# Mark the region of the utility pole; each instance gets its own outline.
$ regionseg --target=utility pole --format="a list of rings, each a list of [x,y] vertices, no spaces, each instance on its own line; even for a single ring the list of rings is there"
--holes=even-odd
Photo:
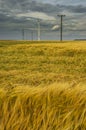
[[[33,31],[31,31],[31,39],[33,42]]]
[[[24,32],[24,29],[22,29],[22,40],[24,40],[24,34],[25,36]]]
[[[63,39],[63,17],[66,15],[56,15],[59,16],[61,18],[60,29],[60,41],[64,40]]]

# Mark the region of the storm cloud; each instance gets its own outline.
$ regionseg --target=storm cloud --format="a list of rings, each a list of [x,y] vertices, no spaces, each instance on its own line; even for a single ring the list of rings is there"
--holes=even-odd
[[[60,4],[64,1],[62,0],[60,2],[56,2],[57,4],[56,3],[55,5],[55,0],[49,2],[48,0],[43,2],[42,2],[39,0],[34,1],[28,0],[0,0],[0,27],[6,27],[6,25],[9,26],[7,25],[14,27],[12,26],[22,27],[24,25],[26,27],[32,27],[34,22],[29,18],[35,18],[33,19],[40,18],[38,19],[42,20],[42,27],[52,27],[58,24],[56,24],[56,21],[59,25],[59,21],[57,15],[58,14],[66,14],[66,16],[64,26],[68,29],[79,28],[77,29],[81,28],[86,27],[85,25],[86,17],[86,6],[82,4],[81,6],[80,1],[79,2],[79,4],[75,5],[77,4],[73,5],[74,4],[70,1],[71,5],[65,4]],[[74,0],[77,1],[79,1],[78,0]],[[80,20],[83,19],[82,21]],[[82,24],[79,23],[81,22]],[[81,26],[76,26],[79,25]],[[64,0],[66,1],[68,0]]]

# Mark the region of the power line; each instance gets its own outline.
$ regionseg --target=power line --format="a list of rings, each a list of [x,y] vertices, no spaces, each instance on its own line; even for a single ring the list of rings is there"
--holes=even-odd
[[[42,20],[39,18],[28,17],[29,18],[37,21],[38,27],[37,27],[37,33],[38,33],[38,41],[40,41],[41,40],[41,30],[43,30],[43,29],[41,29],[41,22]],[[46,20],[46,21],[56,21],[56,20]],[[49,29],[46,29],[46,30],[49,30]],[[34,29],[33,29],[34,30]],[[44,30],[45,30],[45,29]]]
[[[59,16],[61,18],[60,29],[60,41],[64,40],[63,39],[63,17],[66,15],[56,15]]]

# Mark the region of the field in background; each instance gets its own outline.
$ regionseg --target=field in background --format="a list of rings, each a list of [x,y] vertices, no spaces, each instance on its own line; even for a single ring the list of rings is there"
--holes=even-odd
[[[40,42],[37,44],[36,40],[35,43],[28,41],[1,41],[0,44],[0,85],[8,87],[7,86],[11,87],[12,86],[16,86],[16,84],[23,85],[28,85],[35,86],[49,84],[56,82],[65,82],[63,81],[70,82],[75,82],[77,83],[86,81],[86,42],[82,41],[76,41],[59,43],[59,42],[54,43],[44,42],[45,43]]]
[[[43,42],[19,41],[0,41],[0,130],[57,130],[86,130],[86,41],[66,41],[61,43],[57,41],[52,43],[51,41]]]

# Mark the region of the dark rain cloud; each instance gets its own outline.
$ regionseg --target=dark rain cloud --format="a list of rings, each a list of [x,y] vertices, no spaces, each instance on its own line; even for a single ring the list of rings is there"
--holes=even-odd
[[[36,1],[26,0],[3,0],[2,2],[1,0],[0,7],[0,11],[1,9],[3,13],[6,12],[11,13],[12,10],[14,10],[14,12],[17,11],[16,13],[21,12],[26,12],[30,10],[31,11],[37,11],[41,12],[54,14],[55,13],[61,12],[65,10],[70,11],[74,13],[86,13],[86,6],[81,5],[73,6],[59,5],[60,4],[55,5],[47,3],[41,3],[40,1],[40,3]]]
[[[77,13],[86,13],[86,6],[80,5],[76,5],[78,6],[67,6],[67,8],[70,12]]]
[[[43,13],[48,16],[55,17],[55,19],[57,18],[57,14],[64,13],[66,13],[67,16],[65,17],[73,17],[79,20],[80,19],[85,15],[86,11],[86,6],[82,5],[75,5],[77,6],[69,5],[64,5],[56,4],[58,5],[53,4],[40,2],[29,0],[1,0],[0,3],[0,25],[1,23],[5,24],[8,23],[12,23],[12,24],[14,23],[17,27],[17,24],[26,24],[27,26],[31,26],[32,24],[32,22],[28,21],[29,14],[33,12],[34,14],[34,12],[38,12],[42,15]],[[26,14],[24,13],[28,13],[28,16],[26,16],[22,15],[22,17],[18,17],[20,13],[21,14]],[[43,27],[43,25],[47,27],[49,23],[47,24],[43,23],[45,24],[42,24]],[[84,14],[84,15],[80,16],[82,15],[78,16],[77,14]],[[75,24],[78,22],[73,22],[73,24]]]

